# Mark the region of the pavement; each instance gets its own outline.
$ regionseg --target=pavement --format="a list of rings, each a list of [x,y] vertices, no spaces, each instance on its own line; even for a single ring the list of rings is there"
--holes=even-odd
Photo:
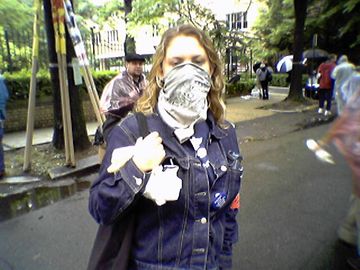
[[[6,133],[4,134],[3,141],[4,151],[7,151],[11,150],[25,147],[26,143],[26,131],[18,131],[20,132],[16,132]],[[47,143],[52,141],[53,132],[53,128],[43,128],[39,129],[35,129],[34,131],[33,140],[33,145],[35,145]],[[87,131],[89,136],[94,135],[98,124],[97,122],[90,122],[86,124]]]

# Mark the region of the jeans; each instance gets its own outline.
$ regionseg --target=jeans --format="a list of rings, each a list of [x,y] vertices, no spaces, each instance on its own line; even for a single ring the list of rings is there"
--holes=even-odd
[[[3,173],[5,169],[4,160],[4,154],[2,141],[4,132],[4,129],[1,124],[0,129],[0,174],[2,171]]]
[[[325,100],[326,102],[326,110],[329,111],[331,110],[332,98],[332,92],[334,92],[330,89],[322,89],[320,88],[318,92],[319,94],[319,108],[324,108]]]

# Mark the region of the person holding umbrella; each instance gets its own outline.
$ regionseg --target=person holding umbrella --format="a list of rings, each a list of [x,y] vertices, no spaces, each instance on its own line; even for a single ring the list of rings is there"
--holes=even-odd
[[[332,54],[328,60],[320,65],[318,69],[318,74],[317,76],[319,80],[319,106],[318,113],[320,114],[324,113],[325,117],[331,115],[331,107],[333,92],[333,84],[331,76],[331,74],[336,65],[335,63],[336,59],[336,55]],[[326,109],[324,112],[324,108],[325,102],[326,100]]]

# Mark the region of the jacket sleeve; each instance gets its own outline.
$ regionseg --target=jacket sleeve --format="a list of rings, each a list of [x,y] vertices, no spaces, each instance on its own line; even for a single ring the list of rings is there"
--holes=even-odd
[[[220,254],[220,269],[224,270],[227,269],[232,269],[232,245],[238,241],[238,225],[236,219],[237,214],[238,212],[238,208],[233,208],[233,206],[235,202],[233,202],[231,206],[228,208],[226,213],[225,214],[225,225],[226,223],[224,239],[223,248]]]
[[[240,205],[240,192],[242,176],[243,176],[242,157],[243,156],[239,155],[239,158],[231,165],[233,170],[235,173],[230,181],[235,181],[238,185],[237,194],[225,211],[224,220],[225,218],[224,227],[224,239],[222,248],[219,259],[220,265],[220,270],[232,269],[232,250],[233,246],[238,240],[238,225],[236,217],[239,211]],[[240,154],[240,151],[238,147],[237,140],[236,132],[235,128],[229,129],[230,139],[232,145],[231,149],[235,152]]]
[[[129,134],[128,130],[125,131],[120,125],[116,125],[110,133],[105,156],[101,165],[98,178],[95,180],[90,189],[89,204],[89,210],[94,219],[100,224],[110,224],[123,212],[129,207],[134,200],[136,195],[145,187],[148,176],[138,169],[131,158],[117,173],[113,174],[108,173],[107,170],[111,163],[111,156],[114,149],[135,144],[136,137],[132,134]]]

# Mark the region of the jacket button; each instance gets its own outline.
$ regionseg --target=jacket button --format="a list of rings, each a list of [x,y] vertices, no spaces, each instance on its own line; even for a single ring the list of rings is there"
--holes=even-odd
[[[202,217],[200,221],[202,224],[206,224],[207,223],[207,219],[204,217],[203,218]]]
[[[221,171],[226,172],[227,171],[227,167],[224,165],[223,165],[220,167]]]
[[[142,179],[134,176],[135,181],[138,186],[140,186],[142,183]]]

